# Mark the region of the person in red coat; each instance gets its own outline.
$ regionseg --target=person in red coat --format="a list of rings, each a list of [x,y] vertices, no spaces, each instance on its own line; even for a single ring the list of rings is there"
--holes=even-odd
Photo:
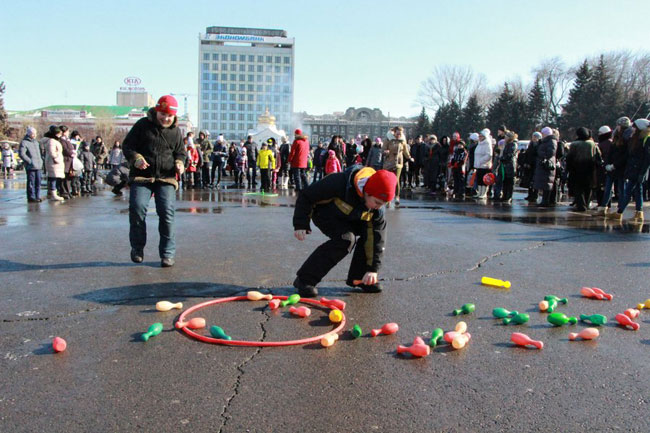
[[[198,150],[195,146],[194,143],[187,139],[188,142],[186,151],[187,153],[187,165],[186,169],[187,175],[187,183],[195,188],[200,188],[200,173],[198,170],[200,163],[200,159]]]
[[[290,175],[294,182],[295,190],[300,191],[308,186],[306,171],[308,166],[308,162],[310,146],[307,136],[303,136],[301,129],[296,129],[294,133],[295,137],[290,150],[288,161],[290,165]]]

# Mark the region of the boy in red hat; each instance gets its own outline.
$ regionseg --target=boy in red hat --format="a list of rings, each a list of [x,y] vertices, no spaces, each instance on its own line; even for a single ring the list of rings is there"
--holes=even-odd
[[[297,199],[293,218],[294,236],[301,241],[311,232],[310,219],[329,239],[312,253],[297,272],[297,277],[293,284],[302,297],[313,297],[318,294],[316,286],[329,271],[349,253],[354,251],[346,282],[347,285],[360,287],[364,292],[376,293],[381,291],[377,273],[380,267],[386,233],[386,225],[383,206],[394,198],[397,180],[394,174],[386,170],[375,171],[373,168],[354,165],[342,172],[331,174],[302,191]]]

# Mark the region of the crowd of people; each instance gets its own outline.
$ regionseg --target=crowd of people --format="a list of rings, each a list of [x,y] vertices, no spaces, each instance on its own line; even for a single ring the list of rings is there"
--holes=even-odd
[[[386,137],[359,136],[348,140],[335,134],[329,142],[312,146],[300,129],[295,130],[293,142],[282,136],[279,143],[272,137],[259,145],[251,137],[230,143],[220,134],[212,143],[209,131],[200,131],[197,138],[191,131],[182,138],[185,149],[184,174],[176,177],[181,189],[227,188],[259,188],[263,192],[291,188],[300,191],[310,184],[353,165],[361,165],[393,172],[399,178],[394,204],[399,206],[401,189],[414,189],[454,200],[488,200],[511,204],[515,183],[528,191],[527,202],[542,207],[555,206],[567,193],[574,211],[583,212],[591,208],[592,200],[596,202],[596,215],[619,220],[626,207],[634,198],[636,211],[634,220],[643,221],[643,201],[649,199],[648,167],[650,163],[650,149],[646,144],[649,120],[641,118],[633,122],[628,117],[620,117],[613,128],[604,125],[594,134],[586,128],[578,128],[569,142],[557,130],[547,126],[533,133],[526,147],[520,144],[518,134],[504,126],[499,127],[494,136],[488,128],[468,134],[464,140],[459,132],[438,138],[435,134],[407,139],[401,127],[392,128]],[[18,150],[27,172],[27,198],[31,203],[40,201],[40,175],[47,174],[48,200],[62,201],[93,192],[99,169],[109,170],[104,179],[118,196],[129,180],[129,163],[117,141],[109,149],[99,135],[88,143],[78,132],[62,126],[51,126],[41,139],[37,141],[37,131],[30,126]],[[3,149],[3,174],[16,164],[11,149]],[[619,205],[610,212],[613,200]]]

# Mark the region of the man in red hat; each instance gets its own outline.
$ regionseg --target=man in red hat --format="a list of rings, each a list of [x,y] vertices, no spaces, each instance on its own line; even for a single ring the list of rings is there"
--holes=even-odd
[[[297,272],[297,277],[293,284],[302,297],[313,297],[318,294],[316,286],[329,271],[349,253],[354,251],[347,278],[346,285],[359,287],[365,292],[377,293],[381,291],[377,273],[380,267],[386,233],[386,225],[383,206],[394,198],[396,189],[397,179],[394,174],[386,170],[376,171],[372,168],[353,165],[341,173],[334,173],[311,185],[301,192],[296,202],[293,219],[294,235],[300,242],[311,232],[310,219],[329,239],[312,253]]]
[[[144,256],[144,249],[146,242],[146,213],[152,194],[155,198],[156,210],[159,217],[159,230],[160,236],[159,251],[162,267],[170,267],[174,265],[175,249],[175,240],[174,223],[175,211],[174,207],[176,192],[178,188],[177,175],[183,175],[186,152],[183,142],[183,136],[177,125],[177,117],[178,103],[172,95],[161,96],[154,108],[149,109],[146,117],[138,120],[129,132],[123,142],[123,154],[128,159],[130,167],[129,179],[130,189],[129,209],[131,260],[136,263],[142,263]]]

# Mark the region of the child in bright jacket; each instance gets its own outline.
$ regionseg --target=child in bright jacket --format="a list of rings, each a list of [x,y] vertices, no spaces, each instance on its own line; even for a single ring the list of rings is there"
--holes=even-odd
[[[275,167],[275,159],[272,150],[268,149],[268,145],[266,142],[262,144],[262,147],[258,154],[258,157],[256,163],[260,169],[261,179],[261,188],[263,192],[270,192],[270,170],[273,170]]]
[[[304,240],[306,235],[311,233],[310,219],[329,239],[312,253],[297,272],[297,277],[293,284],[303,298],[317,296],[316,286],[328,272],[348,254],[354,250],[353,256],[348,273],[346,284],[353,287],[359,287],[365,292],[381,292],[377,275],[381,262],[386,234],[386,227],[383,206],[394,198],[397,179],[393,173],[385,170],[376,171],[372,168],[355,165],[340,173],[334,173],[311,185],[300,193],[296,202],[293,219],[294,235],[298,240]]]
[[[328,153],[329,155],[325,165],[325,174],[328,175],[332,173],[337,173],[342,172],[342,170],[340,162],[336,156],[335,150],[329,150]]]

